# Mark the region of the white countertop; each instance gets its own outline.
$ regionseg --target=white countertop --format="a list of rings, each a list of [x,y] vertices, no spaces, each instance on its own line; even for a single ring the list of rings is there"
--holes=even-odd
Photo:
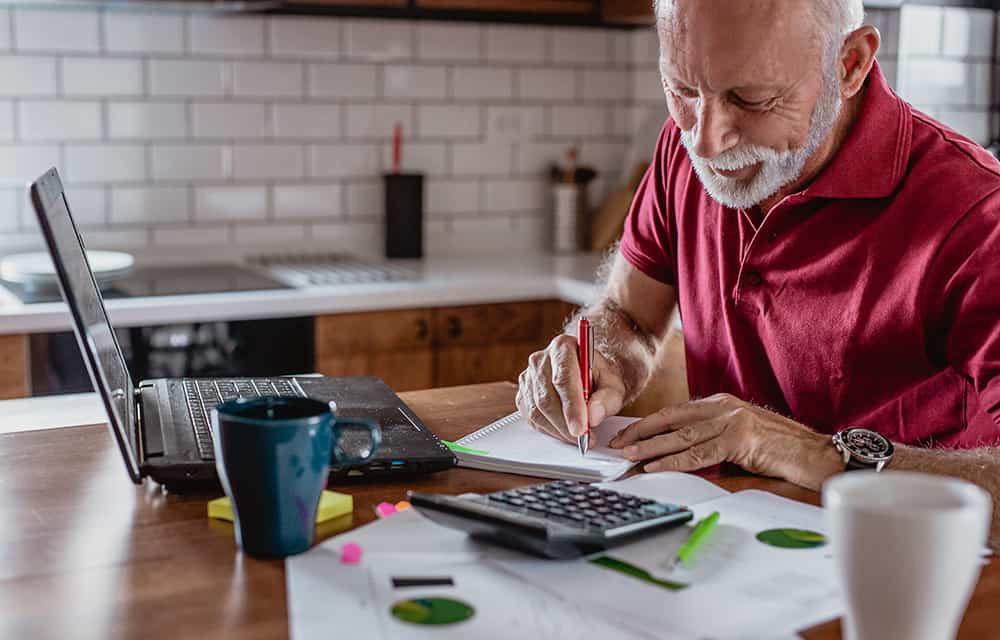
[[[204,321],[216,321],[305,316],[321,314],[549,299],[558,299],[577,304],[587,304],[597,292],[593,276],[601,258],[599,253],[567,256],[527,255],[504,257],[430,259],[412,263],[420,273],[416,280],[279,290],[116,299],[105,302],[114,327],[143,326]],[[34,333],[70,330],[71,324],[67,306],[63,303],[24,304],[0,287],[0,334]]]

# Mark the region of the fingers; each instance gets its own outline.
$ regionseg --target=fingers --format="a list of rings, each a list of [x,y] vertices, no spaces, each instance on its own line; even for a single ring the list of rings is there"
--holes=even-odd
[[[722,438],[717,438],[698,444],[682,452],[658,459],[647,464],[642,468],[646,472],[678,471],[683,472],[695,471],[719,464],[729,459],[729,452]]]
[[[574,437],[581,435],[586,431],[588,418],[587,406],[584,402],[583,387],[583,375],[580,369],[577,346],[568,335],[563,340],[559,339],[553,340],[548,349],[549,363],[551,374],[550,383],[560,400],[561,421],[566,427],[568,434]]]
[[[547,422],[560,435],[556,436],[568,441],[573,439],[567,426],[563,411],[563,401],[552,383],[552,368],[550,360],[546,358],[541,362],[532,379],[532,389],[534,401],[533,407],[541,416],[539,423]]]
[[[626,459],[634,461],[647,460],[685,451],[699,444],[718,437],[725,429],[727,425],[723,420],[714,419],[689,424],[676,430],[652,437],[624,447],[623,454]]]
[[[673,448],[677,444],[676,439],[682,433],[693,441],[691,445],[651,460],[644,465],[643,469],[647,472],[674,471],[694,471],[715,465],[725,461],[739,461],[747,445],[745,438],[747,432],[746,425],[742,423],[739,410],[735,410],[730,413],[697,423],[663,436],[675,438],[674,442],[667,445],[660,445],[667,449]]]
[[[544,416],[538,408],[533,396],[532,385],[529,371],[525,370],[519,377],[519,388],[516,397],[516,405],[521,414],[529,423],[532,427],[541,432],[559,439],[564,439],[557,428]]]
[[[727,394],[719,394],[677,405],[665,407],[653,414],[633,423],[621,431],[610,441],[609,446],[616,448],[622,448],[661,433],[672,431],[682,426],[709,419],[730,412],[742,404],[739,400]]]

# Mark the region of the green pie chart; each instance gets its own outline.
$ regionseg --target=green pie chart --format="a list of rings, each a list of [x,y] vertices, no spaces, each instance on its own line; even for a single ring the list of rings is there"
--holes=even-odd
[[[394,604],[390,611],[395,618],[408,623],[420,625],[447,625],[462,622],[473,617],[475,611],[472,606],[462,601],[440,597],[429,597],[403,600]]]
[[[755,537],[761,542],[778,548],[791,549],[802,549],[822,547],[827,543],[824,535],[815,531],[787,528],[763,530]]]

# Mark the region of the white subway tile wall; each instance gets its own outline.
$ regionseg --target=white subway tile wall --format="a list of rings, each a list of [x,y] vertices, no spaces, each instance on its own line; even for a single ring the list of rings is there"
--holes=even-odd
[[[1000,37],[1000,29],[993,11],[982,9],[904,5],[900,11],[898,75],[898,92],[917,108],[977,142],[985,145],[991,140],[991,118],[997,108],[996,94],[1000,69],[997,63],[997,52],[993,50],[994,39]]]
[[[91,245],[177,249],[227,244],[227,250],[294,249],[301,246],[375,254],[381,253],[381,174],[392,168],[392,127],[403,124],[403,170],[424,172],[428,256],[544,249],[549,230],[548,170],[572,146],[603,175],[590,189],[595,204],[621,179],[631,137],[641,122],[666,116],[657,68],[658,43],[652,29],[625,31],[585,28],[275,16],[228,16],[107,10],[0,8],[0,253],[38,244],[36,223],[23,195],[23,185],[52,165],[59,166]],[[921,105],[965,132],[981,137],[988,130],[992,53],[981,51],[991,36],[982,14],[958,10],[908,8],[868,13],[883,35],[883,65],[895,83],[896,71],[905,90],[923,98]],[[897,38],[902,23],[924,35]]]
[[[20,187],[53,164],[59,167],[87,234],[100,232],[100,242],[168,248],[191,246],[284,244],[282,251],[303,243],[371,253],[381,252],[382,173],[391,169],[393,128],[403,126],[403,170],[425,172],[429,255],[542,248],[549,206],[545,174],[570,146],[587,145],[581,160],[615,174],[630,128],[610,122],[632,102],[632,33],[596,29],[328,18],[277,17],[17,8],[0,11],[0,196],[0,254],[29,243],[37,230]]]

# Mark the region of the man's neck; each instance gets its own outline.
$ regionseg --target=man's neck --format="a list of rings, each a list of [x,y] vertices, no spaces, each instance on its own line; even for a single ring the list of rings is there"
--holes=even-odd
[[[798,180],[782,188],[772,196],[766,199],[759,204],[761,211],[766,214],[786,196],[803,190],[816,178],[835,156],[846,139],[859,115],[867,89],[866,87],[844,103],[833,129],[819,149],[808,159]]]

